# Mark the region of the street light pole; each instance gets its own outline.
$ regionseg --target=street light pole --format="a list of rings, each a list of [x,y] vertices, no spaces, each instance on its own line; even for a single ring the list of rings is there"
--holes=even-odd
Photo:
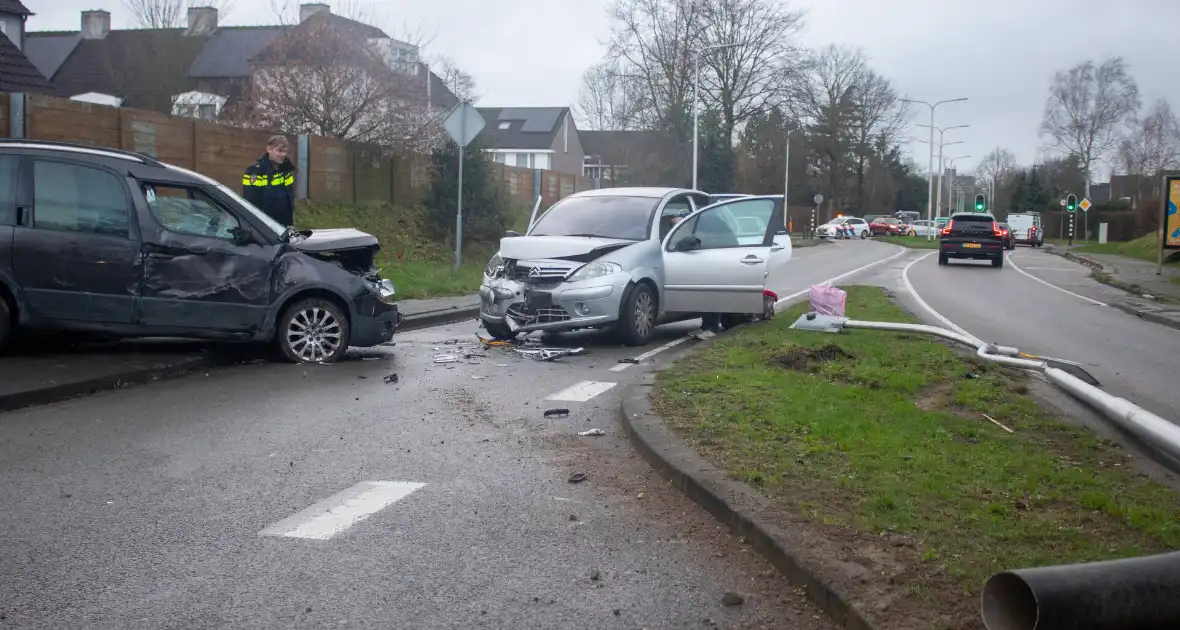
[[[956,125],[943,128],[936,128],[939,132],[939,153],[938,164],[939,166],[937,191],[935,197],[937,201],[935,208],[936,218],[941,217],[941,202],[942,198],[941,194],[943,186],[943,181],[945,174],[945,163],[943,160],[943,152],[946,145],[944,138],[945,131],[954,129],[970,127],[967,125]],[[951,194],[948,188],[948,207],[950,204],[950,200]],[[956,141],[948,144],[959,144],[963,141]],[[927,125],[920,125],[919,126],[924,127]]]
[[[786,138],[784,178],[784,189],[783,210],[786,224],[790,225],[789,202],[789,180],[790,158],[790,142],[795,129],[791,129],[787,131]]]
[[[956,211],[959,211],[962,204],[963,189],[959,188],[958,191],[958,196],[954,201],[954,206]],[[955,162],[959,159],[970,157],[969,154],[952,158],[948,158],[947,161],[951,163],[950,169],[955,171],[957,180],[957,168],[956,170]],[[948,206],[952,205],[951,198],[953,194],[953,190],[951,193],[948,193]],[[951,181],[952,188],[957,188],[956,182]]]
[[[924,101],[909,99],[900,99],[904,102],[926,105],[930,111],[930,124],[928,169],[930,170],[930,178],[928,189],[928,213],[927,220],[933,224],[933,217],[935,200],[934,197],[934,175],[933,171],[934,151],[934,132],[935,110],[940,104],[969,100],[965,97],[940,101],[932,104]],[[932,240],[933,236],[933,232],[928,233],[928,240]]]
[[[713,50],[737,47],[738,44],[720,44],[695,50],[694,63],[693,118],[692,169],[692,186],[693,190],[698,190],[698,146],[699,124],[699,104],[700,58],[706,52]]]

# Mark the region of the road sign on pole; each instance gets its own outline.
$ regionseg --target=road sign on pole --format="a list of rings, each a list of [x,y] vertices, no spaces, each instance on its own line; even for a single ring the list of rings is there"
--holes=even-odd
[[[484,128],[485,122],[470,102],[464,101],[456,105],[444,120],[443,127],[459,147],[458,187],[456,221],[455,270],[461,266],[463,173],[465,149]]]
[[[1093,205],[1088,198],[1084,198],[1083,200],[1079,202],[1078,206],[1080,207],[1083,212],[1088,212],[1088,209]]]

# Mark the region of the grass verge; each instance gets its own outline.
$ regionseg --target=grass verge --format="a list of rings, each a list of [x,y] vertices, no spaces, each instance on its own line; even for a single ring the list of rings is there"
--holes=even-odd
[[[890,237],[880,236],[872,237],[872,239],[881,242],[889,243],[917,249],[938,249],[939,242],[937,238],[929,240],[924,236],[919,236],[915,237],[909,236],[896,236]]]
[[[1110,242],[1103,244],[1094,243],[1086,245],[1076,246],[1071,250],[1077,253],[1106,254],[1117,255],[1153,263],[1157,263],[1159,237],[1157,231],[1131,241],[1121,242]],[[1165,260],[1166,264],[1180,267],[1180,258],[1174,255],[1168,256],[1174,252],[1165,251]]]
[[[661,374],[652,401],[667,423],[709,460],[795,514],[812,522],[826,536],[851,537],[868,556],[881,553],[883,533],[905,536],[913,546],[891,549],[908,568],[896,578],[910,602],[956,628],[978,627],[978,596],[988,575],[1003,569],[1126,557],[1180,548],[1180,500],[1175,493],[1134,471],[1117,445],[1059,421],[1039,409],[1019,375],[989,364],[962,359],[941,343],[914,335],[861,330],[833,335],[789,330],[789,326],[805,308],[798,307],[767,324],[746,326]],[[850,287],[846,308],[859,320],[914,321],[877,288]],[[1015,431],[1010,434],[982,417],[983,412]],[[894,605],[888,614],[903,614]]]
[[[394,281],[400,299],[410,299],[474,294],[479,288],[484,266],[499,243],[470,243],[464,249],[462,266],[454,270],[454,245],[431,237],[425,221],[425,208],[382,204],[359,206],[336,204],[306,203],[296,209],[297,227],[302,229],[352,227],[372,234],[378,238],[382,247],[377,263],[385,277]],[[510,222],[520,222],[514,214]]]

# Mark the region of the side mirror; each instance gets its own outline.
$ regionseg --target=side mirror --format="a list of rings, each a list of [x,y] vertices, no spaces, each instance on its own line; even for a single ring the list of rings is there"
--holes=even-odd
[[[247,245],[254,242],[254,238],[250,231],[240,227],[234,227],[230,231],[234,244],[241,246]]]
[[[686,252],[700,248],[702,242],[698,237],[690,235],[683,238],[676,243],[673,249],[678,252]]]
[[[508,230],[504,233],[506,237],[520,237],[521,235],[520,233],[514,230]]]

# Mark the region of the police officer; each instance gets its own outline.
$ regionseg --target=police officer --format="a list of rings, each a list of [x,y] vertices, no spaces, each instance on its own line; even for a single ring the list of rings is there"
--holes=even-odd
[[[294,181],[295,167],[287,156],[289,149],[288,139],[282,135],[274,135],[268,141],[265,153],[253,164],[246,168],[243,178],[243,196],[277,222],[285,226],[293,226],[294,202]]]

